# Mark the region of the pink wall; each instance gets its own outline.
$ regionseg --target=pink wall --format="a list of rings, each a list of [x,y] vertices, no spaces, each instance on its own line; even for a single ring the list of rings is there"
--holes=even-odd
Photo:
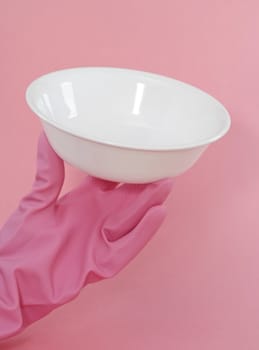
[[[24,93],[27,84],[36,77],[51,70],[80,65],[108,65],[142,69],[172,76],[200,87],[222,101],[232,114],[232,131],[220,142],[212,146],[193,169],[177,179],[174,192],[168,201],[169,215],[159,233],[138,258],[116,278],[88,287],[76,301],[60,309],[36,324],[21,335],[1,345],[1,349],[38,350],[96,349],[231,350],[259,350],[259,223],[258,214],[259,192],[259,115],[259,47],[258,0],[109,0],[43,0],[0,0],[1,85],[1,114],[0,143],[1,177],[0,224],[4,221],[16,205],[17,201],[29,188],[33,178],[35,149],[40,126],[25,104]],[[76,183],[82,174],[70,169],[66,188]]]

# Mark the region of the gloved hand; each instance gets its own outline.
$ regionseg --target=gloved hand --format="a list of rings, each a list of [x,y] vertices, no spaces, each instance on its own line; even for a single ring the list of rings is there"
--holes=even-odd
[[[79,187],[62,197],[58,198],[64,179],[64,164],[50,146],[44,134],[42,134],[39,141],[36,178],[31,193],[22,199],[17,209],[11,216],[0,232],[0,339],[16,334],[30,324],[46,315],[57,307],[75,298],[86,284],[114,276],[142,249],[158,229],[165,215],[165,210],[163,203],[171,190],[172,180],[165,180],[151,184],[140,185],[124,184],[120,186],[116,183],[96,179],[88,176]]]

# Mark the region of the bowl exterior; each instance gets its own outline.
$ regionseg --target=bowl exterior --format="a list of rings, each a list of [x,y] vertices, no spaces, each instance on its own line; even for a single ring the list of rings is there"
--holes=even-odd
[[[91,141],[81,138],[65,132],[42,120],[44,130],[51,145],[58,155],[67,162],[93,176],[104,179],[118,182],[137,183],[147,183],[152,182],[169,177],[174,177],[183,173],[193,165],[209,145],[205,145],[189,149],[164,151],[140,150],[118,147]]]

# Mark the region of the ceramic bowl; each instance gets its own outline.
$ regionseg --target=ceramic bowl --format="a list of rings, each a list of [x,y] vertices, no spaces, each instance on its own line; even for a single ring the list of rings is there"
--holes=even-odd
[[[83,67],[56,71],[42,76],[32,82],[26,90],[26,99],[29,106],[40,119],[49,141],[56,153],[67,162],[93,176],[113,181],[133,183],[143,183],[152,182],[163,178],[176,176],[191,168],[210,144],[220,139],[228,130],[230,126],[230,117],[224,106],[211,96],[197,88],[177,80],[151,73],[126,69],[103,67]]]

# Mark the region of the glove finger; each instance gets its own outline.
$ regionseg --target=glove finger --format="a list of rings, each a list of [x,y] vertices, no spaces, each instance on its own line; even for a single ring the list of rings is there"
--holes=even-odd
[[[105,233],[102,234],[109,252],[103,260],[101,270],[102,270],[101,275],[105,278],[111,277],[117,273],[131,261],[146,245],[158,230],[162,223],[164,219],[166,214],[166,210],[163,206],[159,205],[149,209],[143,218],[133,230],[126,235],[116,241],[112,242],[108,241],[106,237]]]
[[[102,179],[90,176],[88,178],[89,184],[96,187],[102,191],[108,191],[112,190],[118,186],[118,182],[115,182]]]
[[[77,187],[72,190],[61,197],[58,202],[59,205],[64,204],[68,201],[71,203],[74,202],[78,204],[80,200],[83,206],[85,203],[89,203],[90,197],[88,196],[92,196],[92,200],[102,197],[104,191],[105,192],[112,191],[119,183],[104,180],[87,175]],[[98,193],[100,196],[97,195],[97,191]]]
[[[116,205],[113,204],[115,209],[105,222],[104,225],[107,239],[111,241],[117,240],[126,234],[140,222],[148,210],[152,207],[160,205],[166,200],[172,188],[172,179],[167,179],[158,182],[146,185],[123,185],[118,189],[118,193],[116,195]]]

